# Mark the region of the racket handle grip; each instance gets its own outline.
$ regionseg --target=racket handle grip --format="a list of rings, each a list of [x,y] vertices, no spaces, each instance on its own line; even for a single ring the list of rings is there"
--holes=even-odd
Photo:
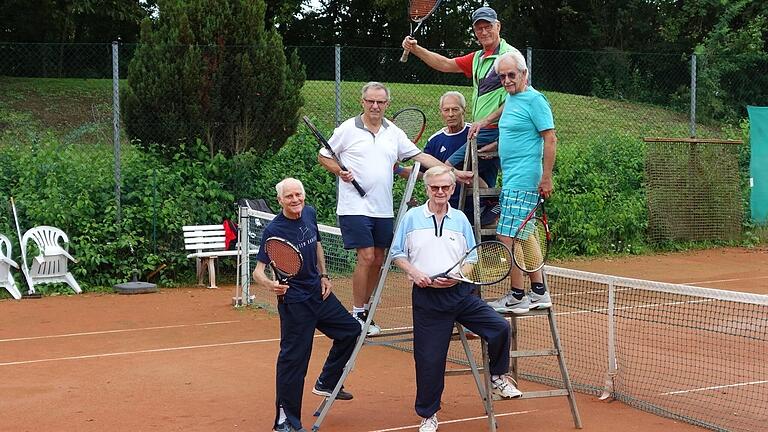
[[[359,184],[356,180],[352,180],[352,184],[358,192],[361,197],[365,197],[366,196],[366,192]]]
[[[404,49],[403,52],[403,53],[400,58],[400,62],[404,62],[403,63],[407,62],[409,55],[409,51]]]

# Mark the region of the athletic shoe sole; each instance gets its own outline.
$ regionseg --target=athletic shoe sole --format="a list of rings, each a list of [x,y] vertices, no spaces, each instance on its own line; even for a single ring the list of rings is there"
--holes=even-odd
[[[332,391],[328,391],[323,389],[313,388],[312,393],[316,395],[326,397],[331,397]],[[349,400],[353,399],[353,395],[346,392],[342,389],[338,395],[337,394],[336,400]]]

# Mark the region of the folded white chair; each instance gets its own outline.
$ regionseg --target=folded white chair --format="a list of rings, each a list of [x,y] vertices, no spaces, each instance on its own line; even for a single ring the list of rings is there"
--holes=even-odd
[[[16,299],[20,299],[21,295],[11,273],[11,268],[19,268],[18,264],[11,258],[12,256],[11,244],[8,238],[2,234],[0,234],[0,287],[4,288]]]
[[[82,293],[81,289],[74,277],[68,270],[68,261],[77,262],[67,251],[69,241],[67,235],[59,228],[48,226],[39,226],[26,231],[21,239],[22,265],[22,270],[26,278],[30,295],[35,293],[34,285],[50,283],[66,283],[77,293]],[[27,257],[28,245],[30,241],[35,243],[39,252],[34,258]]]

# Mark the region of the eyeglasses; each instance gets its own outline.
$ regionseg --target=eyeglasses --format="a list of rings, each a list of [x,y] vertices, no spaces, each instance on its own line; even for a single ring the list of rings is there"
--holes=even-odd
[[[494,24],[487,24],[485,25],[478,25],[474,26],[474,31],[478,34],[486,32],[491,32],[495,28]]]
[[[364,102],[369,105],[373,106],[374,104],[383,105],[387,104],[390,101],[386,100],[379,100],[363,99]]]
[[[431,191],[434,192],[442,191],[445,192],[449,192],[453,185],[428,185]]]
[[[516,73],[512,72],[514,73],[504,74],[498,74],[498,76],[501,82],[505,82],[508,77],[511,80],[515,80],[517,77],[517,73]]]

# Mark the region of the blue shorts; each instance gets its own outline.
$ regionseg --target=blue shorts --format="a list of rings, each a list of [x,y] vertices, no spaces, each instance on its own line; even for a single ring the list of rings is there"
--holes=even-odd
[[[359,215],[345,215],[339,217],[339,223],[345,249],[354,249],[370,247],[385,248],[389,248],[393,239],[394,218],[378,218]]]
[[[538,192],[532,191],[527,191],[511,190],[503,189],[500,198],[501,213],[496,230],[497,234],[508,237],[513,237],[525,219],[536,206],[538,204],[539,196]]]

